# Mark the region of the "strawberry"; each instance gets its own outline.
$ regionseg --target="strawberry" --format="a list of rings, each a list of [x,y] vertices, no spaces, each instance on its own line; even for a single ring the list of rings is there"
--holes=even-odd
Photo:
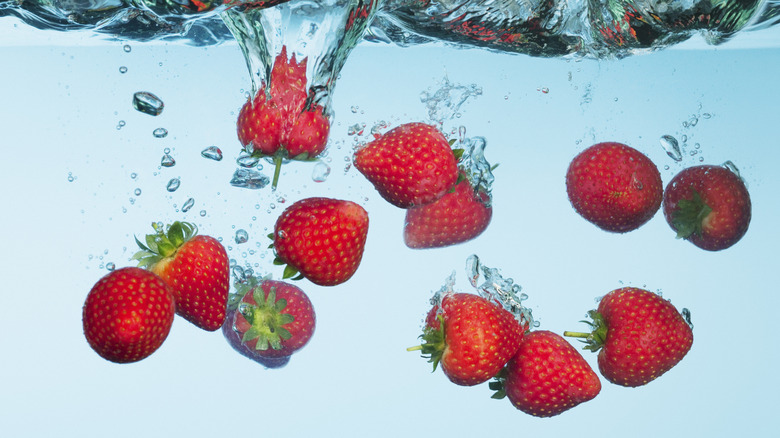
[[[298,272],[315,284],[326,286],[338,285],[348,280],[356,271],[361,261],[368,231],[368,213],[360,206],[350,201],[325,198],[307,198],[296,202],[285,209],[276,221],[274,233],[268,237],[273,239],[273,247],[277,257],[276,264],[288,264],[283,278],[294,277]]]
[[[624,144],[611,142],[594,144],[576,156],[570,164],[566,177],[567,193],[572,206],[585,219],[606,231],[622,233],[636,229],[651,219],[660,207],[663,191],[660,174],[656,166],[642,153]]]
[[[751,201],[747,188],[739,176],[726,167],[709,165],[702,165],[684,169],[673,178],[667,186],[664,194],[663,209],[666,220],[677,233],[677,237],[686,239],[698,247],[710,251],[718,251],[731,247],[746,234],[751,218]]]
[[[564,332],[564,336],[584,338],[587,345],[585,348],[594,352],[601,350],[598,355],[598,363],[601,374],[609,381],[622,386],[633,387],[644,385],[664,374],[682,360],[692,346],[693,338],[692,328],[687,320],[689,316],[687,310],[682,311],[686,316],[681,315],[669,301],[649,291],[632,287],[625,287],[610,292],[602,298],[597,309],[589,312],[592,322],[586,322],[593,327],[593,333]]]
[[[230,278],[227,252],[220,242],[211,236],[197,235],[197,229],[193,224],[177,221],[170,225],[166,234],[161,224],[153,224],[156,234],[146,235],[145,244],[135,239],[141,249],[132,258],[139,261],[139,267],[147,268],[159,276],[171,289],[176,305],[176,313],[200,328],[209,331],[214,331],[220,328],[224,322]]]
[[[312,304],[307,295],[296,286],[283,282],[250,277],[245,283],[237,283],[235,293],[231,295],[228,318],[223,326],[223,333],[231,346],[241,354],[262,364],[268,368],[278,368],[287,364],[291,355],[305,346],[309,341],[315,329],[316,319]]]
[[[505,394],[515,407],[525,413],[540,417],[552,417],[594,398],[601,391],[601,383],[597,375],[578,351],[561,336],[550,331],[534,331],[525,335],[516,354],[507,365],[499,379],[489,386],[500,391],[493,398],[502,398]]]
[[[394,128],[357,151],[353,159],[355,167],[368,179],[383,198],[397,207],[406,208],[428,204],[440,198],[455,185],[458,177],[457,160],[448,142],[441,132],[432,126],[420,123],[408,123]]]
[[[492,216],[492,208],[489,194],[481,187],[474,188],[464,176],[456,185],[452,191],[447,193],[439,199],[429,204],[410,208],[406,212],[404,231],[404,243],[411,248],[435,248],[448,246],[468,241],[478,236],[487,228]]]
[[[440,305],[435,305],[427,315],[422,345],[409,348],[408,351],[420,350],[433,364],[434,372],[440,362],[445,374],[454,384],[465,386],[473,386],[484,382],[495,376],[517,352],[527,326],[521,325],[513,315],[502,307],[480,296],[466,293],[452,293],[444,296]]]
[[[174,317],[174,302],[168,286],[155,274],[135,267],[128,267],[112,271],[97,282],[90,291],[83,306],[82,317],[84,334],[91,348],[107,360],[118,363],[127,363],[139,361],[147,357],[157,350],[168,336]]]
[[[277,187],[281,166],[284,160],[312,160],[324,151],[327,144],[330,125],[324,109],[321,105],[309,102],[309,93],[306,86],[307,59],[297,62],[294,53],[288,61],[286,47],[283,46],[281,53],[276,57],[269,78],[270,85],[263,84],[252,100],[248,100],[243,106],[238,116],[237,127],[238,139],[247,151],[257,157],[272,157],[275,167],[272,188]]]

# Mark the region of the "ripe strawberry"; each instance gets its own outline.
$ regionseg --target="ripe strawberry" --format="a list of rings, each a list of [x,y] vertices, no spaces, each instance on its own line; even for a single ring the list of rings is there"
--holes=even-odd
[[[456,158],[447,140],[435,127],[420,123],[408,123],[394,128],[357,151],[354,156],[354,165],[374,186],[383,198],[397,207],[406,208],[428,204],[440,198],[455,185],[458,175]]]
[[[516,355],[510,360],[497,382],[491,382],[490,388],[500,390],[493,398],[502,398],[505,394],[515,407],[525,413],[540,417],[552,417],[594,398],[601,391],[601,383],[597,375],[578,351],[561,336],[549,331],[534,331],[525,335]]]
[[[489,380],[500,371],[517,351],[527,326],[523,326],[510,312],[478,295],[463,293],[453,293],[444,296],[441,306],[434,306],[427,315],[426,324],[422,337],[423,345],[409,348],[408,351],[420,350],[433,364],[434,372],[440,362],[445,374],[454,384],[465,386],[473,386]]]
[[[147,268],[162,278],[170,288],[176,304],[176,313],[197,326],[208,331],[214,331],[220,328],[224,322],[228,291],[230,284],[229,263],[226,250],[214,237],[197,235],[197,229],[193,224],[176,221],[168,227],[166,234],[161,225],[153,224],[156,234],[146,235],[145,244],[135,239],[141,249],[132,258],[139,261],[139,267]]]
[[[277,220],[272,238],[278,264],[288,264],[283,278],[289,278],[299,273],[317,285],[330,286],[340,284],[352,277],[361,262],[368,230],[368,213],[360,206],[350,201],[325,198],[307,198],[294,203],[284,210]]]
[[[231,346],[241,354],[262,364],[268,368],[278,368],[287,364],[291,355],[305,346],[309,341],[315,329],[316,319],[311,302],[306,294],[296,286],[283,282],[251,277],[247,282],[237,284],[235,294],[231,295],[231,302],[228,309],[229,315],[223,327],[223,333]]]
[[[142,360],[157,350],[168,336],[174,317],[174,303],[173,298],[166,284],[156,274],[134,267],[128,267],[113,271],[99,280],[89,292],[84,305],[82,314],[84,334],[91,348],[107,360],[118,363],[127,363]]]
[[[310,161],[323,152],[327,144],[330,125],[324,109],[321,105],[307,101],[309,94],[306,85],[306,58],[297,63],[294,53],[288,61],[285,45],[281,52],[275,59],[269,78],[269,85],[263,84],[252,100],[248,100],[243,106],[239,114],[237,124],[237,132],[239,140],[246,150],[254,156],[263,157],[272,157],[275,167],[272,187],[276,189],[282,162],[287,159]]]
[[[404,228],[404,243],[411,248],[433,248],[444,247],[468,241],[478,236],[487,228],[492,216],[492,209],[490,196],[483,188],[479,187],[475,189],[468,180],[464,177],[454,188],[439,199],[427,205],[412,207],[407,210]]]
[[[597,144],[586,149],[574,158],[567,171],[566,182],[569,200],[576,211],[587,220],[606,231],[622,233],[636,229],[651,219],[660,207],[663,190],[660,174],[655,165],[642,153],[624,144],[611,142]]]
[[[732,246],[746,234],[751,218],[751,200],[745,184],[737,174],[722,166],[702,165],[685,169],[675,176],[666,187],[663,204],[663,209],[666,220],[677,233],[677,237],[686,239],[698,247],[711,251],[719,251]]]
[[[588,312],[593,322],[586,322],[594,328],[592,333],[582,333],[564,332],[564,336],[584,338],[587,345],[585,348],[594,352],[599,350],[598,361],[600,372],[608,381],[622,386],[633,387],[644,385],[657,378],[672,368],[685,356],[692,346],[693,336],[691,326],[669,301],[649,291],[631,287],[624,287],[611,292],[602,298],[597,310]]]

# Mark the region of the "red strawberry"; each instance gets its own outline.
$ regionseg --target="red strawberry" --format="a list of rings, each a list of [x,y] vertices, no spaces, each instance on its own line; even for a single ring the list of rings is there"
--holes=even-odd
[[[440,198],[455,185],[458,175],[456,158],[446,138],[435,127],[420,123],[408,123],[394,128],[357,151],[354,156],[354,165],[374,186],[383,198],[397,207],[406,208],[428,204]]]
[[[698,247],[706,250],[717,251],[731,247],[745,235],[751,219],[751,200],[745,184],[738,175],[725,167],[709,165],[702,165],[685,169],[675,176],[666,187],[663,204],[663,209],[666,220],[677,233],[678,238],[685,238]]]
[[[274,234],[270,236],[274,241],[273,245],[279,264],[288,264],[284,278],[292,277],[298,272],[315,284],[329,286],[340,284],[348,280],[356,271],[362,258],[368,230],[368,213],[360,206],[350,201],[325,198],[307,198],[294,203],[284,210],[276,222]]]
[[[237,132],[239,140],[246,150],[259,157],[269,156],[273,158],[275,165],[272,187],[276,189],[282,162],[287,159],[302,160],[311,160],[323,152],[327,144],[330,125],[323,106],[307,101],[309,94],[306,84],[307,59],[297,62],[294,54],[288,61],[286,47],[283,47],[281,53],[276,57],[270,74],[268,87],[264,83],[252,100],[248,100],[243,106],[239,114],[237,124]]]
[[[594,329],[592,333],[579,333],[565,332],[564,336],[584,338],[588,344],[585,348],[594,352],[599,350],[598,361],[600,372],[608,381],[622,386],[633,387],[644,385],[657,378],[672,368],[685,356],[692,346],[693,334],[690,325],[671,303],[660,296],[646,290],[630,287],[624,287],[611,292],[602,298],[597,310],[588,312],[594,322],[588,322]]]
[[[534,331],[525,335],[517,353],[507,365],[497,385],[491,382],[491,389],[501,390],[495,398],[503,398],[504,393],[516,408],[528,414],[540,417],[552,417],[594,398],[601,391],[601,383],[597,375],[578,351],[561,336],[549,331]]]
[[[404,232],[404,243],[411,248],[434,248],[448,246],[468,241],[478,236],[487,228],[492,216],[492,208],[489,194],[479,186],[476,190],[465,177],[455,186],[453,191],[449,192],[439,199],[427,205],[409,208],[406,213]]]
[[[116,270],[101,278],[90,291],[84,304],[82,314],[84,334],[91,348],[107,360],[118,363],[127,363],[142,360],[157,350],[168,336],[174,317],[174,301],[166,284],[156,274],[134,267],[129,267]]]
[[[233,348],[240,353],[270,368],[276,368],[286,365],[291,355],[305,346],[309,341],[315,329],[316,319],[311,302],[306,294],[296,286],[284,282],[268,280],[258,280],[253,277],[246,282],[237,285],[235,294],[231,296],[231,304],[229,308],[229,315],[223,327],[223,333]]]
[[[500,371],[517,351],[527,326],[523,326],[512,314],[500,306],[477,295],[464,293],[453,293],[444,296],[441,306],[434,306],[428,314],[424,331],[422,336],[423,342],[421,346],[409,348],[408,351],[421,350],[422,354],[432,362],[434,371],[440,362],[445,374],[454,384],[465,386],[473,386],[491,379]]]
[[[161,225],[152,224],[157,233],[146,236],[145,245],[136,239],[141,250],[132,257],[139,261],[139,266],[146,268],[158,275],[169,285],[176,304],[176,313],[197,326],[208,331],[214,331],[220,328],[224,322],[230,278],[228,257],[225,248],[214,237],[197,235],[197,228],[192,224],[177,221],[169,226],[166,234]]]
[[[576,211],[587,220],[606,231],[622,233],[634,230],[650,220],[660,207],[663,191],[661,178],[656,166],[642,153],[626,145],[619,143],[607,142],[597,144],[586,149],[574,158],[567,171],[566,182],[569,200]]]

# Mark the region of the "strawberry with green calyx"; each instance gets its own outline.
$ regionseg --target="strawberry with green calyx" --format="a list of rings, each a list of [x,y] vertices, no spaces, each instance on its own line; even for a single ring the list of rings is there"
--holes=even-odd
[[[524,336],[518,351],[494,381],[490,381],[490,389],[497,391],[493,398],[499,399],[507,396],[514,406],[523,412],[540,417],[552,417],[594,398],[602,390],[599,378],[579,352],[561,336],[549,331],[532,331]]]
[[[272,246],[277,258],[273,263],[286,265],[284,278],[291,278],[299,274],[317,285],[332,286],[346,282],[357,270],[361,261],[368,232],[368,213],[359,205],[350,201],[318,197],[313,197],[297,201],[286,208],[276,221],[274,233],[270,236],[273,240]]]
[[[571,161],[566,176],[566,185],[568,197],[575,211],[587,220],[605,231],[623,233],[637,229],[651,219],[659,209],[663,194],[662,180],[658,169],[650,159],[639,151],[624,144],[613,142],[606,142],[596,144],[584,150]]]
[[[436,127],[421,123],[407,123],[392,129],[355,152],[353,159],[355,168],[368,179],[383,198],[399,208],[407,208],[428,204],[444,196],[456,183],[458,176],[457,159],[446,138]]]
[[[733,246],[746,234],[751,218],[751,201],[747,188],[738,174],[724,166],[702,165],[684,169],[673,178],[667,186],[664,193],[663,207],[664,215],[668,223],[677,233],[677,237],[685,239],[700,248],[711,251],[719,251]]]
[[[411,351],[419,351],[433,364],[434,372],[440,363],[444,374],[455,384],[465,386],[473,386],[487,381],[497,374],[515,353],[526,329],[513,315],[501,307],[477,295],[465,293],[452,293],[444,296],[440,306],[434,306],[428,314],[422,338],[423,344],[406,350]]]
[[[176,305],[176,313],[200,328],[209,331],[214,331],[220,328],[224,321],[230,278],[228,257],[224,246],[213,237],[198,234],[195,225],[185,222],[176,221],[165,229],[161,223],[153,223],[155,233],[146,236],[143,243],[136,238],[137,243],[141,249],[132,258],[139,261],[138,266],[149,270],[156,274],[169,286]]]
[[[156,274],[134,267],[128,267],[112,271],[97,282],[89,292],[82,310],[83,331],[90,347],[102,357],[115,363],[127,363],[139,361],[149,356],[160,347],[169,334],[174,318],[174,300],[167,285]]]
[[[581,338],[586,344],[585,349],[598,353],[598,363],[600,372],[608,381],[622,386],[633,387],[644,385],[664,374],[682,360],[692,346],[693,336],[687,309],[681,314],[669,301],[650,291],[632,287],[624,287],[610,292],[602,298],[597,309],[588,312],[592,321],[584,321],[593,328],[592,333],[564,332],[564,336]]]
[[[311,301],[301,289],[288,283],[251,277],[246,282],[236,283],[235,292],[231,295],[228,307],[228,316],[223,327],[223,333],[231,346],[241,354],[270,368],[277,368],[286,364],[290,356],[305,346],[312,337],[316,323],[316,318]]]
[[[248,100],[243,106],[239,114],[237,124],[237,132],[239,140],[249,154],[256,157],[269,157],[275,165],[272,186],[273,190],[277,187],[281,166],[287,160],[312,161],[323,152],[327,144],[330,124],[324,107],[313,102],[313,97],[309,95],[306,78],[307,58],[297,62],[294,54],[288,60],[286,46],[283,46],[280,54],[276,57],[270,74],[269,85],[263,84],[252,100]]]

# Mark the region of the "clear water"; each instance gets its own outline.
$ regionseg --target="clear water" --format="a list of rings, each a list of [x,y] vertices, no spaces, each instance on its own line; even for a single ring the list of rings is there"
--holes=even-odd
[[[7,436],[61,435],[65,427],[83,437],[218,436],[249,433],[254,436],[568,436],[597,433],[603,437],[708,436],[770,436],[780,426],[775,411],[777,349],[771,344],[780,299],[777,293],[777,232],[780,144],[775,132],[780,94],[780,34],[776,27],[742,35],[713,48],[697,37],[682,46],[618,60],[542,58],[429,45],[358,44],[347,59],[331,97],[334,116],[328,152],[321,163],[285,164],[279,189],[236,187],[230,183],[240,166],[235,120],[252,82],[239,46],[232,42],[199,48],[179,43],[98,40],[85,33],[30,32],[27,26],[7,17],[0,20],[2,47],[0,132],[5,282],[0,300],[0,425]],[[128,266],[135,250],[133,236],[147,232],[151,221],[184,219],[197,223],[201,231],[221,238],[237,267],[280,276],[281,269],[272,265],[266,236],[283,207],[308,196],[330,196],[358,201],[371,215],[368,241],[361,268],[347,284],[326,289],[301,281],[317,310],[318,326],[311,343],[280,370],[266,370],[234,352],[219,333],[206,333],[178,318],[164,346],[146,361],[117,366],[98,357],[84,341],[80,316],[86,292],[112,266]],[[544,420],[528,417],[504,401],[491,400],[488,387],[458,388],[407,347],[415,345],[432,296],[455,270],[458,290],[471,290],[465,262],[472,253],[520,286],[541,330],[576,330],[597,297],[626,284],[661,292],[680,308],[690,308],[695,329],[693,350],[675,369],[643,388],[627,389],[606,383],[597,398],[557,417]],[[733,161],[748,184],[753,203],[753,220],[745,238],[727,251],[708,253],[676,239],[660,213],[639,230],[623,235],[606,234],[576,215],[565,196],[564,174],[569,162],[583,147],[605,140],[625,142],[645,152],[658,166],[665,183],[687,165]],[[402,244],[403,211],[388,205],[349,163],[354,145],[372,139],[372,128],[430,119],[434,115],[452,136],[485,137],[487,159],[500,165],[494,172],[492,224],[481,237],[466,244],[437,250],[410,250]],[[133,95],[142,90],[164,101],[163,113],[155,117],[133,109]],[[449,89],[451,106],[443,98],[431,112],[430,96]],[[213,145],[222,152],[222,161],[202,156]],[[677,141],[681,156],[670,156],[668,135]],[[268,175],[271,166],[263,162],[253,169]]]

